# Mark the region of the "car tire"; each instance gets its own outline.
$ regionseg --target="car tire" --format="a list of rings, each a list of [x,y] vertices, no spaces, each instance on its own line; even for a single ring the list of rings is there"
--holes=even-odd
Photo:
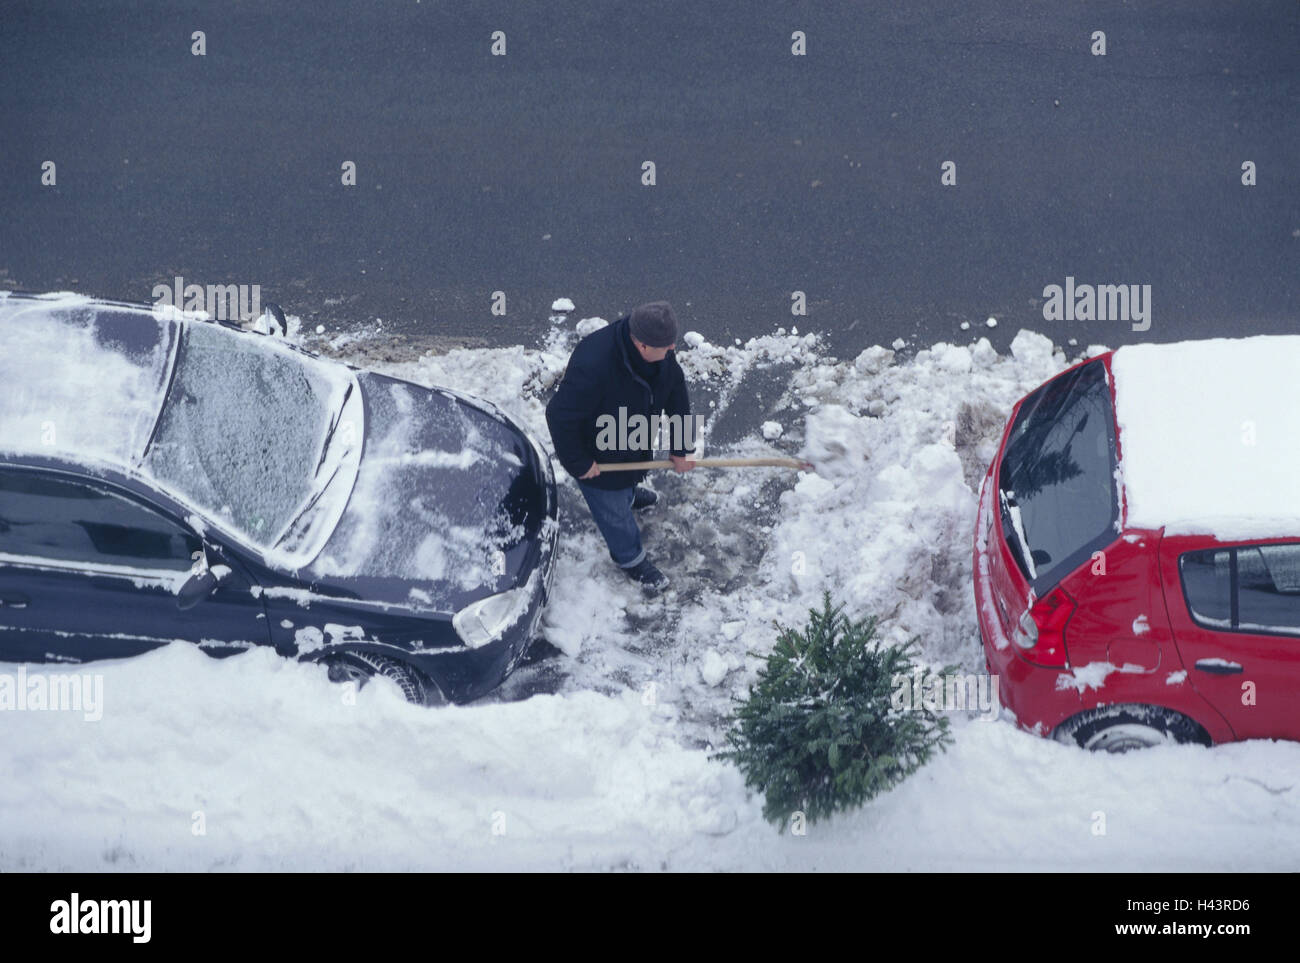
[[[1211,739],[1200,725],[1185,715],[1159,706],[1135,704],[1122,704],[1093,709],[1073,717],[1057,727],[1053,735],[1057,741],[1093,751],[1116,753],[1166,744],[1188,744],[1211,745]]]
[[[347,651],[332,655],[323,660],[327,668],[330,681],[337,683],[354,683],[359,691],[373,676],[381,676],[394,682],[408,701],[419,705],[432,706],[445,704],[446,700],[435,682],[410,664],[395,658],[366,651]]]

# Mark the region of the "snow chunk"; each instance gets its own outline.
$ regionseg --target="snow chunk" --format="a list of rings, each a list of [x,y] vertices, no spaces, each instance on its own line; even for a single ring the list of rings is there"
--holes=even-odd
[[[854,362],[854,368],[864,374],[879,374],[893,363],[895,356],[895,351],[874,344],[860,353]],[[896,347],[901,346],[897,341]]]
[[[945,343],[940,343],[933,346],[930,350],[934,360],[942,370],[955,374],[966,374],[972,369],[972,355],[970,349],[963,346],[958,346]]]
[[[1076,667],[1070,672],[1057,676],[1056,690],[1074,689],[1081,692],[1086,688],[1098,689],[1103,686],[1107,677],[1116,672],[1134,674],[1139,674],[1144,671],[1143,667],[1129,663],[1119,666],[1106,662],[1093,662],[1083,666]]]
[[[575,331],[579,337],[584,337],[608,325],[608,323],[605,319],[598,317],[592,317],[580,320],[575,327]]]
[[[1028,365],[1037,367],[1050,362],[1053,351],[1053,345],[1050,339],[1043,335],[1023,329],[1016,334],[1011,344],[1011,351],[1016,360]]]
[[[765,421],[762,425],[762,433],[764,438],[769,441],[779,439],[783,433],[783,427],[780,423],[773,421]]]
[[[702,334],[696,331],[688,331],[683,336],[683,342],[691,348],[694,349],[698,348],[705,344],[706,340]]]
[[[806,418],[805,442],[801,457],[817,466],[818,473],[828,478],[852,476],[861,471],[869,457],[869,441],[866,435],[866,422],[839,405],[828,405]]]
[[[991,367],[998,359],[998,354],[986,337],[981,337],[971,350],[972,365],[984,369]]]
[[[321,630],[314,626],[308,626],[295,631],[295,642],[300,653],[307,653],[319,650],[324,644],[324,636]]]
[[[721,634],[729,641],[733,641],[739,637],[744,628],[745,624],[744,620],[731,620],[733,621],[724,622],[720,627]]]
[[[722,682],[729,670],[729,666],[727,662],[716,650],[710,649],[704,655],[700,668],[701,677],[707,685],[714,687]]]
[[[565,296],[554,300],[551,306],[552,311],[569,313],[575,309],[575,305],[573,301]]]

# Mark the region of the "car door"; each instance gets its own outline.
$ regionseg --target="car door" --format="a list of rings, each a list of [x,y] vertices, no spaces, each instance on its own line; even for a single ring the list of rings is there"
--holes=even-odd
[[[135,495],[107,483],[66,472],[17,467],[0,467],[0,659],[11,661],[80,661],[131,656],[174,640],[190,640],[218,650],[269,642],[264,609],[243,566],[225,555],[219,560],[231,570],[212,595],[187,611],[179,609],[176,593],[188,577],[203,543],[194,531]]]
[[[1165,538],[1161,552],[1162,573],[1173,632],[1190,684],[1225,717],[1238,739],[1275,738],[1300,739],[1300,540],[1207,544],[1204,538]]]

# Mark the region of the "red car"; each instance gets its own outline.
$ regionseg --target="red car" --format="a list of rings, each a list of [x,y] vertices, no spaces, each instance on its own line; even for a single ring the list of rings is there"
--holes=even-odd
[[[1300,336],[1128,346],[1067,369],[1017,403],[981,490],[973,558],[976,606],[989,672],[997,676],[1001,702],[1022,728],[1087,748],[1117,751],[1169,742],[1212,743],[1255,738],[1300,739],[1300,376]]]

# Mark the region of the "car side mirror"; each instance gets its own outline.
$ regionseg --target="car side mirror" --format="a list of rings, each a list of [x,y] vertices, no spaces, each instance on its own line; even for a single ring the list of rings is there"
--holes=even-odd
[[[288,332],[288,324],[282,308],[273,302],[265,302],[263,313],[252,322],[252,330],[277,337],[286,337]]]
[[[193,608],[201,601],[211,595],[219,581],[216,575],[208,568],[199,573],[192,574],[177,592],[177,606],[182,612]]]
[[[206,549],[194,552],[194,563],[189,576],[177,592],[177,607],[182,611],[186,611],[194,607],[213,593],[223,578],[230,573],[229,567],[221,564],[209,565]]]

